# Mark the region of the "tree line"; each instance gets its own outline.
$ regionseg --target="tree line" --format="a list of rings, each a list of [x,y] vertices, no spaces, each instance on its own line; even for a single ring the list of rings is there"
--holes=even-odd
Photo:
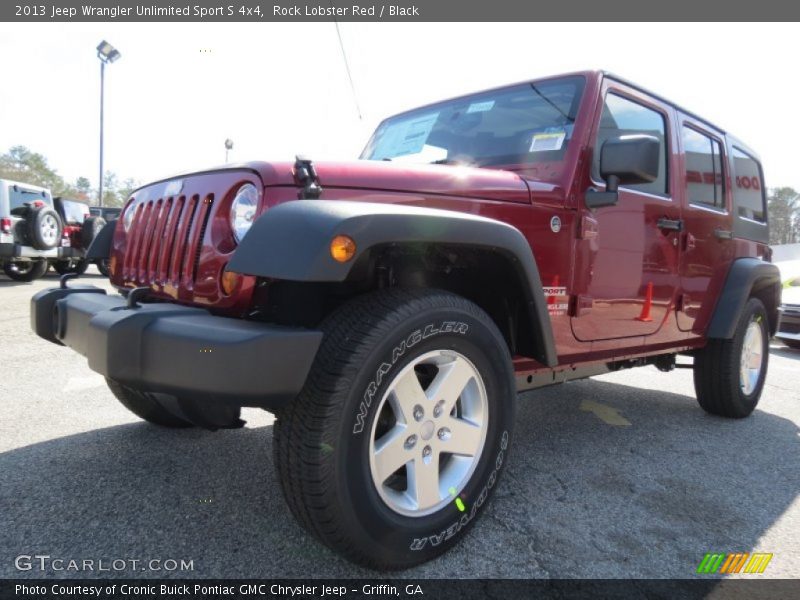
[[[49,188],[53,195],[77,200],[93,205],[97,205],[98,191],[86,177],[78,177],[72,182],[65,180],[48,162],[44,156],[31,150],[24,146],[12,146],[7,153],[0,154],[0,178]],[[113,171],[105,171],[103,183],[103,206],[122,206],[139,184],[132,178],[120,179]]]
[[[49,188],[55,196],[62,196],[76,199],[92,204],[96,204],[98,192],[86,177],[79,177],[73,182],[68,182],[53,169],[43,155],[34,152],[24,146],[14,146],[6,153],[0,155],[0,178],[13,180]],[[770,225],[770,244],[800,243],[800,193],[788,186],[768,189],[768,209]],[[106,171],[104,178],[103,205],[108,206],[122,206],[134,189],[138,188],[138,182],[130,178],[120,180],[114,172]]]

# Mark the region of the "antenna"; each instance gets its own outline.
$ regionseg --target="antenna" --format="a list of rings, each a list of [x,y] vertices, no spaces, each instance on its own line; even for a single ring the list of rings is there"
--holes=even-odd
[[[351,89],[359,120],[363,120],[362,114],[360,108],[349,64],[339,27],[338,21],[334,18],[333,20],[335,25],[339,43],[345,66]],[[331,7],[334,8],[333,1],[330,0]]]

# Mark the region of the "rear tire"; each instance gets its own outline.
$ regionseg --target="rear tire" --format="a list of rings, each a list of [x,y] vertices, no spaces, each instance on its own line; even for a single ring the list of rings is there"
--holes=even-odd
[[[445,291],[389,289],[365,295],[342,306],[322,322],[323,340],[301,395],[276,416],[273,450],[282,490],[293,515],[309,531],[329,547],[358,564],[378,569],[404,569],[437,557],[461,540],[485,507],[505,463],[513,425],[516,397],[512,363],[504,338],[486,312],[465,299]]]
[[[61,238],[63,230],[63,225],[61,219],[55,209],[46,205],[33,208],[31,208],[26,217],[28,229],[27,233],[34,248],[41,250],[49,250],[58,246],[61,242]]]
[[[97,235],[106,225],[106,221],[100,216],[93,216],[85,219],[81,229],[81,241],[84,250],[87,250]]]
[[[22,282],[30,282],[43,276],[47,271],[49,266],[47,260],[38,260],[40,261],[20,262],[6,262],[3,266],[4,273],[12,280]]]
[[[177,417],[161,406],[153,394],[136,390],[106,377],[107,385],[122,405],[134,414],[144,420],[157,425],[170,428],[184,428],[193,427],[191,423]]]
[[[710,339],[706,347],[696,354],[694,362],[694,384],[699,405],[708,413],[729,418],[744,418],[752,413],[760,398],[767,372],[769,353],[769,337],[767,312],[763,304],[758,298],[750,298],[742,311],[734,335],[731,339]]]

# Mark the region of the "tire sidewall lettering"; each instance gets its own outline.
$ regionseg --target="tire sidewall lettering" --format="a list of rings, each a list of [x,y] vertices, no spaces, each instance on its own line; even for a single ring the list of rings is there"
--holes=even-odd
[[[368,384],[361,400],[352,430],[353,435],[357,435],[363,432],[368,414],[377,393],[386,376],[410,350],[423,341],[437,335],[450,334],[466,335],[469,330],[469,324],[458,321],[444,321],[437,323],[430,323],[413,331],[391,350],[390,362],[381,362],[373,378]]]
[[[365,366],[365,375],[354,384],[348,441],[342,449],[346,463],[354,465],[344,491],[352,505],[351,524],[378,547],[392,547],[396,551],[415,555],[414,540],[424,539],[416,550],[434,555],[467,530],[485,505],[491,491],[496,485],[500,469],[505,461],[513,419],[514,395],[512,364],[499,359],[487,350],[503,340],[470,313],[451,313],[445,318],[429,318],[421,323],[407,322],[408,329],[392,332],[375,352],[376,360]],[[384,504],[373,484],[368,459],[370,434],[377,409],[393,374],[399,372],[416,356],[437,349],[451,349],[462,353],[474,363],[482,375],[490,400],[490,428],[487,434],[484,450],[472,478],[458,495],[467,507],[462,513],[454,501],[435,513],[421,517],[407,517],[394,512]]]

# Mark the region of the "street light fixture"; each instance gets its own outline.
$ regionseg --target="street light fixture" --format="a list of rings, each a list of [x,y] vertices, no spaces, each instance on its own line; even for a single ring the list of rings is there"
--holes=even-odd
[[[100,132],[99,175],[99,194],[98,205],[103,207],[103,176],[104,170],[103,166],[104,144],[104,72],[106,63],[113,63],[121,57],[121,53],[109,43],[104,40],[97,46],[97,56],[100,60],[101,69],[100,74]]]
[[[225,156],[225,163],[228,163],[228,157],[229,151],[234,148],[232,147],[234,146],[233,141],[229,138],[227,138],[224,143],[226,151]]]

